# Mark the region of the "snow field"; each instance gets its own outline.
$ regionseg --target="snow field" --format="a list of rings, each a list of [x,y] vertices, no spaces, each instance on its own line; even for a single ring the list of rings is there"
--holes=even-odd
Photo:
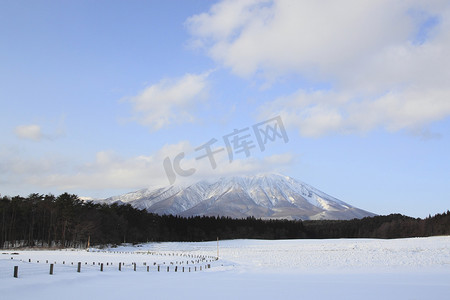
[[[217,242],[187,243],[151,243],[135,246],[125,246],[102,250],[80,251],[4,251],[0,256],[0,299],[7,299],[101,299],[135,299],[147,297],[151,299],[270,299],[282,297],[293,299],[305,298],[328,299],[449,299],[450,291],[450,236],[439,237],[387,240],[361,239],[319,240],[288,240],[276,241],[254,240],[240,240],[220,241],[218,261],[202,262],[196,266],[211,264],[211,269],[188,273],[161,270],[158,274],[155,265],[177,267],[188,257],[201,257],[214,258],[217,253]],[[54,275],[50,276],[46,259],[56,262]],[[13,265],[19,265],[19,278],[12,278]],[[104,271],[100,272],[98,262],[110,262],[112,266],[104,266]],[[81,273],[76,272],[76,261],[82,261]],[[118,271],[118,262],[125,262],[122,272]],[[137,264],[137,271],[133,271],[133,262]],[[145,263],[150,266],[150,272],[146,271]],[[11,256],[12,252],[20,253]]]

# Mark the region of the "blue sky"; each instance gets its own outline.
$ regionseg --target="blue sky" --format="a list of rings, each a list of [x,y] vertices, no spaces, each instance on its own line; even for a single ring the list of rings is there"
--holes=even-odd
[[[232,175],[277,172],[296,178],[348,203],[379,214],[400,213],[418,217],[443,212],[450,208],[450,59],[450,4],[446,1],[338,1],[248,1],[1,1],[0,6],[0,193],[4,195],[27,195],[33,192],[58,194],[66,191],[89,197],[107,197],[147,187],[165,186],[169,183],[163,164],[165,158],[172,160],[180,153],[186,153],[180,167],[195,170],[193,176],[177,177],[179,182]],[[226,147],[222,138],[236,129],[241,130],[278,116],[282,119],[289,141],[277,138],[264,149],[252,148],[249,156],[238,152],[231,163],[225,150],[216,155],[217,167],[213,169],[207,159],[196,159],[201,153],[194,149],[215,138],[214,150]]]

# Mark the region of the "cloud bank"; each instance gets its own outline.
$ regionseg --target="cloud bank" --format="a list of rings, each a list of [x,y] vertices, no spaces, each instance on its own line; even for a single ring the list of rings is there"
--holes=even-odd
[[[192,44],[205,50],[212,59],[238,76],[248,79],[258,77],[272,82],[287,76],[295,75],[315,83],[308,89],[301,87],[293,95],[284,95],[260,107],[261,118],[279,111],[287,124],[296,127],[302,135],[315,137],[331,133],[361,133],[380,127],[390,131],[408,130],[419,132],[432,123],[447,118],[450,114],[450,3],[446,1],[344,1],[249,0],[245,1],[226,0],[216,4],[207,12],[190,17],[186,23],[192,38]]]
[[[161,187],[169,185],[169,180],[163,165],[164,159],[168,157],[173,160],[175,156],[182,152],[186,153],[186,157],[182,162],[182,169],[195,168],[195,173],[188,177],[177,176],[175,183],[189,183],[208,178],[218,178],[224,176],[279,171],[289,167],[294,159],[292,154],[287,153],[273,155],[261,158],[235,159],[231,164],[225,151],[216,156],[217,168],[213,169],[207,159],[197,160],[193,155],[194,148],[187,140],[176,144],[165,145],[155,153],[131,157],[124,157],[113,151],[98,151],[91,162],[69,164],[67,158],[43,157],[29,158],[18,152],[0,152],[0,169],[2,176],[0,184],[7,184],[14,183],[26,186],[33,186],[43,190],[52,190],[56,189],[61,191],[88,190],[94,191],[105,190],[134,190],[146,187]]]

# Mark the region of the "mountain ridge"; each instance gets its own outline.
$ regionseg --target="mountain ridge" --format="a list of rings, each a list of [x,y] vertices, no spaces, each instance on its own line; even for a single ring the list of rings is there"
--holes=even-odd
[[[329,219],[347,219],[360,218],[376,215],[370,212],[360,209],[327,194],[307,184],[288,176],[274,173],[251,176],[243,176],[223,177],[218,180],[204,180],[191,184],[174,185],[155,189],[143,189],[133,192],[108,198],[100,201],[108,204],[117,203],[129,204],[136,208],[143,209],[160,215],[167,214],[178,215],[183,217],[202,216],[225,216],[235,218],[255,217],[265,219],[299,219],[306,220]]]

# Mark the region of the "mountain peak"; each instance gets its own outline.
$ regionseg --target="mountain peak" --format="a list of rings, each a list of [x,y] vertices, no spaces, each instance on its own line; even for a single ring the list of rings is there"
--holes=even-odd
[[[119,196],[109,198],[102,201],[109,203],[128,203],[137,208],[160,214],[170,214],[184,216],[226,216],[236,218],[244,218],[250,216],[271,219],[346,219],[359,218],[375,215],[355,207],[322,192],[307,184],[285,175],[274,173],[264,173],[253,176],[241,176],[223,177],[217,180],[204,180],[188,185],[176,185],[155,189],[145,189]]]

